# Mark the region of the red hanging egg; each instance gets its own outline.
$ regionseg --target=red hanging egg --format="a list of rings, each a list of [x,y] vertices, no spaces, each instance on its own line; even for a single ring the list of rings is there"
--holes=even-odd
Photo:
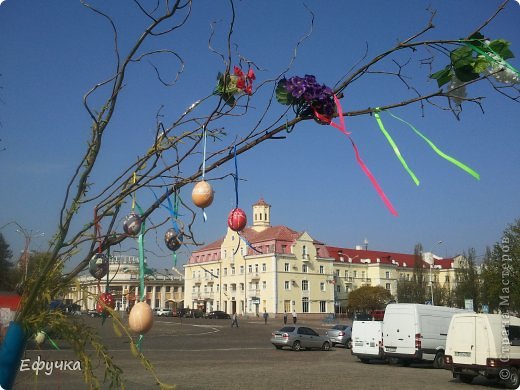
[[[105,292],[100,295],[96,306],[96,310],[99,314],[104,312],[108,315],[108,309],[107,311],[106,307],[113,309],[115,308],[115,303],[113,295],[111,293]]]
[[[244,229],[247,223],[247,219],[246,214],[243,210],[239,208],[234,208],[230,213],[228,217],[228,227],[234,231],[240,231]]]
[[[202,180],[195,185],[192,191],[192,200],[195,205],[200,208],[204,208],[208,207],[212,204],[214,197],[214,193],[211,185],[207,181]]]

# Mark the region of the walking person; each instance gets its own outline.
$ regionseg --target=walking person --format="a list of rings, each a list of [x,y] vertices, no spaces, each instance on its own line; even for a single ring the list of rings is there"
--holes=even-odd
[[[297,322],[297,314],[295,310],[293,310],[292,314],[293,324],[296,324]]]
[[[265,326],[267,324],[268,314],[264,308],[263,319],[264,317],[264,322]]]
[[[239,327],[238,322],[238,317],[236,312],[234,312],[232,318],[232,322],[231,327],[235,326],[235,324],[237,328]]]
[[[283,320],[285,326],[287,323],[287,317],[288,319],[287,313],[288,312],[284,311]]]

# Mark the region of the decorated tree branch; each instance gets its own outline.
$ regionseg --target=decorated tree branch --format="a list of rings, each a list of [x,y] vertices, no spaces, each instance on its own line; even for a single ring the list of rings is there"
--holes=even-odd
[[[487,82],[501,96],[516,101],[520,100],[519,73],[509,61],[513,58],[509,42],[501,37],[486,37],[485,28],[497,18],[507,5],[507,0],[492,15],[465,38],[422,40],[423,35],[434,29],[434,13],[424,28],[372,58],[365,53],[354,67],[344,74],[345,63],[337,63],[336,85],[330,86],[320,82],[320,69],[309,69],[303,75],[292,72],[297,50],[313,32],[315,15],[310,11],[310,30],[296,45],[288,67],[271,73],[263,69],[258,59],[248,59],[235,48],[236,38],[234,31],[237,3],[228,0],[229,17],[225,25],[225,41],[220,43],[212,31],[206,50],[221,59],[221,69],[214,69],[215,83],[202,90],[195,101],[183,100],[185,110],[175,118],[166,120],[162,106],[149,115],[154,133],[137,157],[121,156],[123,169],[103,173],[110,181],[101,180],[98,168],[107,150],[103,149],[104,141],[112,129],[115,115],[125,103],[124,96],[135,75],[135,69],[143,62],[150,60],[161,88],[175,89],[182,77],[185,63],[182,55],[173,47],[159,47],[156,41],[163,45],[165,36],[173,38],[192,18],[192,0],[167,0],[150,6],[135,0],[134,5],[147,23],[131,46],[124,49],[119,43],[120,37],[115,18],[87,2],[80,0],[87,9],[106,21],[112,32],[115,67],[111,75],[93,86],[84,96],[83,103],[90,120],[86,133],[87,145],[65,190],[56,233],[51,242],[48,257],[40,272],[21,286],[22,304],[12,328],[16,335],[17,354],[10,363],[11,375],[5,374],[1,386],[9,388],[15,379],[20,354],[29,338],[49,323],[48,303],[68,289],[78,274],[87,269],[99,280],[106,276],[108,251],[127,240],[138,240],[141,268],[139,302],[130,314],[130,332],[113,310],[111,299],[101,291],[98,298],[100,310],[112,314],[120,332],[130,337],[133,350],[151,372],[154,368],[141,351],[141,340],[151,326],[151,311],[144,298],[144,236],[164,231],[164,246],[174,254],[183,245],[199,245],[193,222],[220,199],[213,192],[211,182],[233,176],[238,194],[237,158],[268,140],[281,142],[304,122],[333,127],[342,132],[353,148],[356,161],[391,213],[398,216],[398,212],[370,170],[346,125],[346,119],[371,114],[404,168],[416,185],[420,180],[405,159],[383,122],[383,113],[404,123],[437,154],[476,179],[480,175],[466,164],[447,154],[412,124],[414,118],[405,120],[389,110],[414,105],[450,111],[459,120],[465,105],[474,104],[483,108],[484,100],[471,92],[475,85]],[[401,82],[403,90],[392,103],[343,110],[341,102],[352,86],[369,76],[395,78]],[[86,344],[94,345],[98,358],[104,361],[108,375],[115,386],[121,383],[121,373],[94,332],[83,325],[64,316],[52,318],[87,367],[91,367],[90,356],[85,353]],[[436,80],[436,86],[427,90],[418,87],[406,76],[407,66],[414,61],[421,61],[432,70],[424,73],[424,79]],[[239,231],[245,226],[244,215],[238,213],[238,195],[236,205],[228,221],[230,228]],[[225,129],[233,119],[250,125],[239,136],[230,137]],[[177,63],[173,71],[152,63],[155,58],[167,58]],[[144,192],[153,193],[153,200],[142,204],[137,196]],[[89,383],[98,383],[92,370],[85,370],[85,380]],[[2,360],[12,344],[6,339],[0,350]],[[190,192],[192,201],[179,195],[182,188]],[[73,259],[76,264],[66,273],[63,266]],[[76,342],[76,334],[81,334],[83,343]],[[441,62],[445,63],[442,68],[434,68]],[[403,53],[410,57],[403,62]]]

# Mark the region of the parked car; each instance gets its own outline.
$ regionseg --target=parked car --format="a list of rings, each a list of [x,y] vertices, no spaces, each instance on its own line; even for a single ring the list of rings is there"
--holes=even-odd
[[[332,348],[337,344],[341,344],[343,346],[348,349],[352,348],[352,327],[348,325],[344,324],[335,325],[325,333],[330,340]]]
[[[218,311],[218,310],[216,311],[212,311],[207,314],[207,318],[212,319],[231,319],[231,316],[223,311]]]
[[[154,315],[158,316],[162,316],[169,317],[173,316],[173,313],[171,309],[165,308],[155,308],[154,310],[153,308]]]
[[[281,349],[284,347],[289,347],[295,351],[299,351],[302,349],[310,349],[315,348],[327,351],[331,349],[331,343],[328,337],[319,335],[315,330],[305,326],[286,326],[272,333],[271,342],[277,349]]]
[[[452,371],[453,377],[458,377],[463,383],[471,383],[476,376],[481,375],[487,378],[503,382],[508,389],[518,389],[520,385],[520,380],[518,363],[520,359],[520,319],[515,317],[496,314],[487,314],[466,313],[454,315],[450,324],[446,343],[445,362],[445,368]]]
[[[373,318],[370,314],[362,313],[355,313],[354,318],[352,318],[356,321],[372,321],[373,319]]]
[[[184,313],[183,317],[188,318],[203,318],[204,316],[204,314],[202,310],[192,309],[187,309]]]
[[[383,321],[384,318],[385,310],[372,310],[370,313],[371,316],[374,321]]]
[[[369,363],[370,360],[375,359],[381,360],[384,359],[383,338],[383,321],[354,321],[352,327],[352,355],[356,356],[362,363]]]
[[[466,310],[447,307],[418,304],[403,303],[401,304],[391,304],[387,305],[384,317],[383,328],[384,352],[389,362],[398,362],[404,365],[414,362],[433,361],[434,368],[444,368],[444,353],[446,346],[446,339],[451,319],[456,313],[467,312]]]
[[[101,313],[100,313],[95,309],[91,309],[86,312],[87,315],[93,318],[96,317],[101,317]]]

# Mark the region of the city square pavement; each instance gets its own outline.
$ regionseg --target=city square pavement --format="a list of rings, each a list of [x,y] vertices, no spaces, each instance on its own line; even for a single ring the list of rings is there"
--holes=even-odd
[[[269,342],[271,332],[283,326],[281,318],[269,318],[267,324],[260,318],[239,318],[239,328],[231,328],[231,320],[223,320],[164,318],[156,318],[152,330],[146,334],[142,343],[142,351],[152,363],[159,379],[166,384],[174,385],[179,389],[334,389],[342,388],[361,389],[491,389],[500,387],[485,380],[477,380],[473,386],[464,384],[452,378],[451,373],[445,370],[437,370],[426,364],[407,367],[393,366],[381,362],[361,363],[347,350],[341,347],[334,348],[330,351],[306,351],[276,350]],[[83,372],[79,369],[73,370],[76,358],[71,350],[61,340],[56,340],[60,350],[55,349],[47,342],[39,349],[31,342],[23,358],[22,371],[18,373],[14,389],[84,389],[88,387],[83,380]],[[101,318],[82,318],[98,331],[118,366],[123,370],[125,389],[157,389],[154,378],[131,353],[128,338],[115,336],[110,318],[102,324]],[[300,321],[323,334],[330,325],[319,320]],[[95,371],[103,381],[103,368],[95,361]],[[43,364],[54,365],[52,370],[32,370]],[[109,388],[108,383],[103,383],[100,388]]]

